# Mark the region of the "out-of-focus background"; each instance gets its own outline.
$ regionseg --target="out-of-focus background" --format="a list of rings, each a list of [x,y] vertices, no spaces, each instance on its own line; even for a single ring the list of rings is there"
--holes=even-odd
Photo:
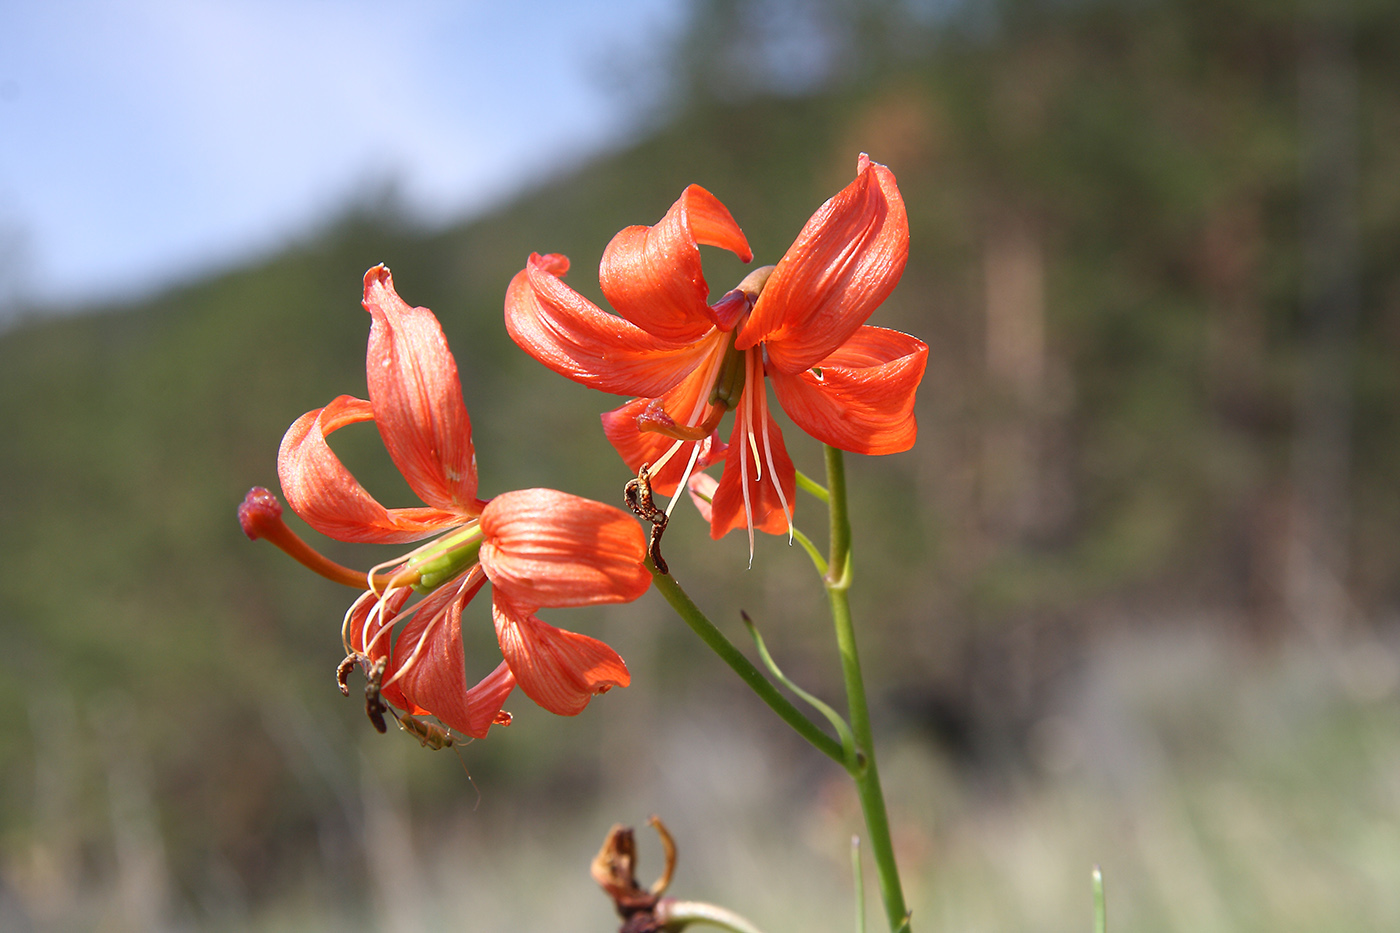
[[[513,696],[515,724],[453,755],[370,730],[360,705],[335,691],[339,619],[351,595],[241,535],[233,511],[249,485],[275,486],[275,447],[289,422],[340,393],[364,394],[361,274],[383,260],[406,300],[437,311],[462,370],[486,494],[542,484],[617,503],[626,475],[596,423],[612,401],[550,374],[508,342],[500,319],[505,285],[532,251],[567,253],[572,285],[601,302],[593,270],[607,240],[624,225],[656,222],[687,183],[701,183],[727,203],[763,262],[776,262],[812,210],[851,179],[861,150],[894,169],[909,207],[912,256],[900,287],[871,322],[914,332],[931,346],[916,449],[891,458],[851,458],[860,630],[900,858],[917,930],[1089,930],[1089,867],[1105,868],[1111,928],[1141,931],[1395,930],[1400,921],[1400,9],[1390,3],[1233,0],[639,0],[617,5],[206,3],[8,9],[0,52],[0,637],[0,928],[7,930],[606,930],[617,922],[586,870],[609,825],[661,815],[681,846],[674,894],[724,903],[771,931],[853,928],[849,841],[859,810],[840,772],[788,733],[651,593],[632,606],[545,617],[606,639],[628,659],[635,682],[560,720]],[[841,691],[823,600],[801,549],[762,539],[751,571],[742,535],[714,543],[684,504],[665,539],[672,570],[736,641],[747,609],[790,676],[834,703]],[[383,502],[412,502],[370,429],[344,431],[338,450]],[[484,671],[496,662],[486,604],[469,609],[468,657]],[[731,256],[705,254],[711,288],[727,289],[743,272]],[[819,475],[816,443],[790,433],[798,466]],[[362,568],[385,555],[326,543],[329,553]],[[660,849],[642,827],[643,876],[660,871]],[[798,524],[820,539],[819,506],[804,497]]]

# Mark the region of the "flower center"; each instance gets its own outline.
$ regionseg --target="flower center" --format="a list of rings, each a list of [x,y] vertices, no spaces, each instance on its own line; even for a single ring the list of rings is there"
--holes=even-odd
[[[724,411],[733,410],[742,396],[745,383],[746,369],[745,352],[736,349],[735,344],[738,329],[730,333],[725,353],[709,395],[709,404],[713,406],[721,406]]]
[[[418,573],[418,580],[412,584],[415,591],[425,595],[445,582],[456,577],[472,564],[476,563],[483,540],[483,533],[478,521],[473,520],[466,525],[429,543],[414,553],[405,564],[405,570]]]
[[[714,376],[704,409],[709,409],[702,420],[698,409],[679,423],[665,408],[660,398],[653,399],[636,419],[637,430],[644,433],[655,433],[684,442],[702,442],[718,425],[724,414],[735,409],[743,397],[747,376],[749,351],[739,351],[735,346],[738,334],[775,268],[770,265],[752,271],[709,309],[718,331],[727,335],[724,352],[714,371]]]

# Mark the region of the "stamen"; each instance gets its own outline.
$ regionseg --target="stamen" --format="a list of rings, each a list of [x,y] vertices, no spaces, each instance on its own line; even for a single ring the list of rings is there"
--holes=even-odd
[[[769,421],[765,382],[760,384],[759,410],[762,421],[763,445],[770,478],[774,486],[786,517],[789,529],[789,546],[793,543],[794,524],[792,510],[781,487],[780,478],[773,461],[771,438],[769,432]]]
[[[385,609],[389,598],[394,593],[394,589],[387,589],[378,599],[367,615],[364,626],[361,631],[361,653],[369,657],[374,648],[387,632],[392,630],[394,624],[404,621],[411,617],[416,610],[417,605],[404,612],[399,613],[392,622],[385,623]],[[377,622],[378,626],[375,630],[373,637],[366,641],[367,634],[372,626]]]
[[[396,567],[404,563],[408,559],[402,555],[376,565],[370,569],[365,578],[368,590],[378,596],[384,595],[381,586],[386,590],[396,585],[397,574],[390,574],[386,572],[388,568]]]
[[[405,675],[415,665],[432,630],[442,619],[445,613],[451,610],[451,602],[464,597],[469,602],[486,582],[484,571],[479,564],[474,566],[459,586],[457,594],[426,625],[410,655],[389,679],[382,685],[386,687],[392,685]],[[426,600],[421,600],[410,609],[409,614],[416,613]]]
[[[673,495],[669,499],[665,512],[668,519],[672,516],[677,503],[682,497],[682,490],[686,489],[699,457],[702,445],[710,436],[726,412],[735,406],[714,406],[712,402],[698,398],[687,421],[693,425],[703,412],[710,408],[710,416],[701,427],[705,429],[704,435],[699,442],[693,444],[687,465]],[[706,380],[713,384],[717,383],[720,369],[729,361],[729,354],[733,347],[733,339],[730,338],[725,353],[713,354],[706,364],[709,370]],[[653,473],[660,469],[678,449],[674,446],[652,468]],[[744,381],[740,379],[740,390]]]
[[[375,594],[373,590],[367,590],[354,601],[343,617],[342,630],[342,644],[347,656],[356,653],[351,647],[348,640],[349,627],[354,613],[366,599]]]
[[[689,480],[693,472],[699,456],[701,448],[701,444],[694,444],[691,454],[678,486],[675,494],[671,497],[665,510],[665,515],[669,519],[677,503],[681,498],[681,491],[687,488]]]
[[[657,473],[669,460],[686,442],[678,440],[653,464],[648,467],[649,472],[653,474]]]
[[[382,684],[382,688],[391,686],[406,674],[416,663],[426,643],[429,635],[437,624],[441,621],[443,614],[439,613],[432,618],[424,628],[411,654],[392,676]]]
[[[749,568],[751,570],[755,547],[753,512],[749,491],[747,466],[749,458],[741,452],[740,461],[740,476],[747,527],[749,548]],[[743,397],[744,434],[751,438],[752,433],[753,399],[751,392],[746,392]],[[746,363],[747,357],[751,354],[746,354]]]
[[[754,459],[756,471],[755,483],[761,483],[763,478],[763,465],[760,459],[759,451],[755,434],[750,424],[750,428],[746,435],[746,441]]]

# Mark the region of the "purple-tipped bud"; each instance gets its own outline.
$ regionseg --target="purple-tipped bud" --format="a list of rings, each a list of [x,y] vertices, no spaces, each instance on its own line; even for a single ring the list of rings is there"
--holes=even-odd
[[[238,507],[238,519],[245,534],[253,541],[266,537],[269,530],[281,525],[282,506],[275,495],[264,487],[252,487]]]

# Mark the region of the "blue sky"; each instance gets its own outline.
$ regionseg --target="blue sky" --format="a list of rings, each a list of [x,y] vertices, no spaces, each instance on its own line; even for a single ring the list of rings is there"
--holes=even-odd
[[[373,3],[366,0],[49,0],[0,0],[0,216],[0,313],[19,304],[57,304],[133,296],[263,253],[308,230],[367,186],[397,181],[409,206],[428,222],[446,222],[479,210],[634,133],[668,39],[683,20],[682,0]]]

